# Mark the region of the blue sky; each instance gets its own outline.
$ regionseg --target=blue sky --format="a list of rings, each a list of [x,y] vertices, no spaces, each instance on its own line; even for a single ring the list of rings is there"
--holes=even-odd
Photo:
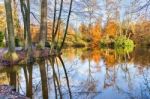
[[[130,10],[131,4],[131,2],[135,0],[119,0],[121,1],[119,5],[120,5],[120,9],[119,7],[120,13],[120,20],[123,20],[125,17],[125,11],[128,11],[126,10],[130,11],[131,9]],[[102,18],[103,23],[106,23],[104,22],[108,20],[106,20],[107,18],[107,17],[105,9],[105,4],[106,0],[96,0],[98,1],[98,5],[99,5],[101,9],[98,11],[97,12],[102,14],[100,15]],[[87,21],[89,20],[85,18],[87,17],[82,17],[82,20],[80,20],[81,18],[81,16],[78,16],[74,14],[72,14],[72,20],[72,24],[76,23],[77,24],[81,22],[75,22],[78,21],[79,18],[80,21]],[[39,14],[40,16],[39,12],[40,14],[40,7],[35,6],[37,5],[32,5],[31,7],[31,11],[33,11],[36,15],[40,17]],[[108,0],[111,1],[115,2],[116,1],[120,1],[118,0]],[[0,1],[0,3],[3,3],[5,1],[1,0]],[[145,0],[139,0],[137,1],[142,1],[142,2]],[[74,18],[78,18],[75,20],[73,20]],[[73,0],[76,1],[80,1],[78,0]],[[81,9],[76,8],[79,10]]]

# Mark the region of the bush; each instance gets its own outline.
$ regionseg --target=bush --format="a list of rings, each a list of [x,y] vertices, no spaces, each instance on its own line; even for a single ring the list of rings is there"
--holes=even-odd
[[[132,52],[134,48],[134,42],[132,40],[127,38],[128,37],[122,36],[120,36],[115,39],[115,43],[114,46],[115,44],[115,49],[118,54],[122,54]]]
[[[4,45],[4,41],[3,43],[4,36],[3,32],[0,32],[0,47],[3,47]]]
[[[115,48],[116,53],[120,55],[121,55],[132,52],[134,49],[134,47],[132,47],[126,46],[125,48],[119,47],[120,48]]]
[[[134,42],[130,39],[129,39],[125,36],[120,36],[116,38],[115,41],[115,48],[122,47],[122,48],[129,47],[134,47]]]

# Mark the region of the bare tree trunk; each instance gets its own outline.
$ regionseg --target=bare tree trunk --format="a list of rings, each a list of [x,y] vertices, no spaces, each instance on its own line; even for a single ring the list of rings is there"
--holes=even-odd
[[[55,34],[55,29],[56,17],[56,7],[57,3],[56,0],[54,2],[54,15],[53,19],[52,32],[52,36],[51,49],[51,54],[54,50],[55,42],[55,36],[54,38]]]
[[[26,8],[23,0],[20,0],[20,6],[23,19],[24,25],[24,41],[26,38],[26,22],[25,9]]]
[[[29,58],[33,57],[32,56],[32,42],[30,30],[30,0],[27,0],[27,10],[28,8],[27,13],[27,36],[26,40],[27,38],[27,42],[28,54]]]
[[[47,35],[47,0],[42,0],[41,3],[41,18],[40,31],[40,45],[42,49],[44,49],[47,36],[46,33]]]
[[[52,39],[51,48],[51,52],[54,52],[54,46],[57,46],[55,43],[56,40],[55,40],[59,27],[61,23],[60,21],[62,12],[63,4],[63,0],[61,0],[60,9],[59,8],[59,13],[56,26],[55,28],[56,18],[56,7],[57,3],[56,0],[55,0],[54,11],[53,25],[52,30],[53,28],[52,35]]]
[[[7,23],[8,35],[8,41],[9,43],[8,44],[9,48],[9,52],[13,52],[11,53],[15,52],[15,48],[14,35],[14,31],[13,22],[12,11],[11,4],[11,0],[5,0],[5,4],[6,16]]]
[[[28,0],[25,2],[24,0],[20,0],[21,6],[21,12],[23,17],[24,25],[24,37],[25,49],[29,52],[27,53],[28,55],[28,59],[32,58],[32,40],[30,30],[30,0]]]
[[[57,34],[60,23],[60,21],[62,13],[63,4],[63,0],[61,0],[60,9],[58,18],[56,27],[54,35],[54,39]]]
[[[68,30],[69,22],[71,13],[73,0],[71,0],[70,3],[69,11],[67,19],[66,27],[64,35],[63,40],[60,47],[59,51],[61,51],[63,47],[67,34]]]

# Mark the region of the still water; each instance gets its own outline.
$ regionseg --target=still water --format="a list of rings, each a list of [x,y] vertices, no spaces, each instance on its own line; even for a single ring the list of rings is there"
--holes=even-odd
[[[14,86],[18,92],[31,98],[36,99],[61,99],[59,98],[66,99],[71,99],[69,98],[76,99],[150,99],[150,49],[142,48],[135,48],[133,52],[127,53],[120,53],[117,51],[109,49],[102,49],[104,50],[96,49],[91,50],[83,49],[75,49],[72,48],[63,50],[63,54],[59,57],[50,57],[46,59],[42,59],[37,61],[33,64],[29,65],[22,65],[10,67],[1,67],[0,72],[0,84],[8,84]]]

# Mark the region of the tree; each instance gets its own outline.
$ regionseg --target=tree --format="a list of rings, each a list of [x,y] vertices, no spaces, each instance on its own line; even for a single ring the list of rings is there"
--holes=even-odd
[[[70,18],[72,7],[73,0],[70,1],[70,2],[68,15],[67,18],[66,26],[64,34],[63,40],[59,49],[59,51],[61,51],[64,45],[65,41],[67,35],[68,29]]]
[[[30,1],[29,0],[25,1],[26,0],[20,0],[21,6],[20,4],[21,10],[22,16],[23,16],[24,30],[24,36],[25,44],[25,48],[28,52],[28,58],[32,58],[32,42],[30,30]]]
[[[113,21],[109,21],[106,26],[105,28],[105,32],[107,36],[111,37],[115,37],[117,33],[118,27],[117,23]]]
[[[99,11],[100,7],[98,1],[99,0],[79,0],[81,7],[82,10],[83,8],[83,11],[81,15],[84,16],[84,21],[86,19],[87,20],[88,28],[89,28],[87,32],[89,34],[87,35],[86,35],[88,40],[91,41],[92,37],[92,33],[91,29],[94,28],[92,26],[94,22],[95,22],[97,18],[100,14],[99,12],[101,11]]]
[[[100,25],[101,21],[99,20],[97,20],[97,21],[94,25],[92,29],[92,39],[93,43],[98,43],[98,41],[100,41],[102,35],[101,32],[102,32],[101,29],[101,23]]]
[[[17,55],[15,51],[15,47],[14,34],[14,32],[13,19],[12,15],[11,0],[4,0],[6,13],[7,28],[8,32],[8,43],[9,41],[8,45],[9,49],[8,47],[8,52],[11,59],[14,60],[18,59]]]
[[[63,6],[63,2],[65,1],[61,0],[59,10],[58,19],[56,19],[57,15],[57,8],[56,10],[57,6],[57,0],[54,0],[54,12],[53,19],[52,32],[52,37],[51,48],[51,52],[54,52],[54,47],[59,45],[57,43],[58,43],[60,34],[59,31],[60,29],[61,31],[61,22],[62,24],[61,18]],[[56,41],[56,36],[57,36],[57,40]],[[56,43],[54,42],[58,42]]]
[[[47,36],[47,0],[42,0],[41,3],[41,18],[40,31],[40,42],[39,42],[42,49],[44,49]]]
[[[81,23],[79,27],[79,30],[83,38],[86,38],[88,34],[88,27],[83,23]]]

